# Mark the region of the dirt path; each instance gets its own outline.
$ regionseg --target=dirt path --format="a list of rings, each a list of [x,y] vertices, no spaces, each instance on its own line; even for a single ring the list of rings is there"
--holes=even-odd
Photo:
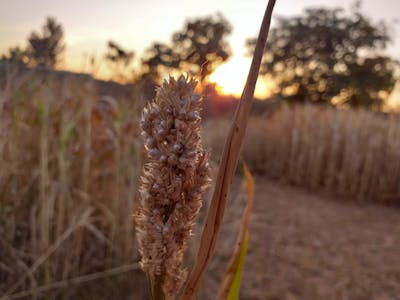
[[[242,281],[241,299],[270,299],[289,300],[300,299],[311,300],[316,299],[389,300],[400,299],[400,208],[365,203],[359,204],[341,199],[311,194],[304,190],[277,184],[263,178],[256,178],[257,187],[254,208],[250,230],[250,245]],[[219,255],[213,264],[204,285],[209,287],[201,298],[209,299],[217,287],[218,277],[228,261],[234,239],[232,231],[236,231],[242,197],[237,197],[231,201],[233,207],[229,209],[219,245]]]

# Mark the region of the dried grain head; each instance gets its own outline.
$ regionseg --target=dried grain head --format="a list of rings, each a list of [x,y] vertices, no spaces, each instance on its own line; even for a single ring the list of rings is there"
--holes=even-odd
[[[141,121],[142,135],[144,139],[147,156],[147,162],[143,168],[139,190],[140,198],[140,204],[136,217],[139,248],[142,257],[141,262],[142,268],[152,280],[160,280],[166,299],[173,299],[184,281],[187,273],[182,267],[183,256],[194,225],[195,218],[201,206],[201,196],[209,183],[209,174],[208,157],[201,145],[200,132],[200,120],[201,98],[194,91],[197,82],[182,76],[176,80],[170,77],[157,91],[156,98],[144,108]]]

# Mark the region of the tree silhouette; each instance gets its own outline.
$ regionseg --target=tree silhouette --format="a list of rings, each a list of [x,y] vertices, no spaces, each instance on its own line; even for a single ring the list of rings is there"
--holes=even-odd
[[[28,40],[29,41],[28,50],[27,48],[28,55],[34,64],[48,67],[52,68],[55,67],[59,60],[61,53],[64,51],[65,47],[63,40],[64,36],[64,31],[62,25],[57,23],[55,18],[50,17],[46,19],[46,23],[42,26],[42,33],[32,32]]]
[[[362,14],[360,2],[356,2],[349,14],[342,9],[314,8],[306,9],[302,15],[288,18],[284,17],[278,18],[275,28],[270,32],[269,45],[265,50],[261,73],[269,75],[278,85],[277,95],[288,100],[305,102],[341,104],[353,106],[380,107],[392,89],[395,81],[394,72],[395,61],[381,53],[390,41],[386,23],[382,22],[374,25],[366,16]],[[252,49],[255,44],[255,39],[247,40],[247,46]]]
[[[2,55],[0,59],[1,60],[3,60],[22,65],[26,65],[29,61],[29,59],[26,50],[21,49],[19,46],[15,46],[8,49],[8,53]]]
[[[110,68],[113,73],[113,77],[118,80],[126,80],[128,75],[127,74],[127,70],[131,63],[134,57],[134,52],[123,49],[120,45],[113,41],[109,41],[107,44],[107,52],[105,56]]]
[[[147,67],[149,73],[154,74],[159,74],[158,68],[161,66],[171,69],[179,69],[182,71],[190,72],[193,76],[198,76],[202,83],[208,75],[211,74],[216,67],[229,58],[231,51],[226,38],[231,32],[231,26],[225,18],[220,14],[216,16],[210,16],[187,21],[183,29],[173,34],[171,40],[170,44],[160,43],[155,43],[145,52],[145,57],[142,61],[143,65]]]

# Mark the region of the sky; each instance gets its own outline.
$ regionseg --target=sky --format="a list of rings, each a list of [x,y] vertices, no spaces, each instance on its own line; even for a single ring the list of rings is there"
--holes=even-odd
[[[267,0],[204,0],[200,1],[188,0],[184,1],[174,0],[165,1],[159,0],[147,0],[143,1],[135,0],[73,0],[65,1],[43,0],[0,0],[0,54],[4,52],[11,46],[19,45],[24,46],[31,31],[41,28],[47,16],[54,16],[64,26],[66,47],[62,68],[77,71],[88,71],[88,55],[94,55],[100,58],[106,50],[106,42],[111,39],[117,42],[124,48],[134,50],[137,57],[141,57],[144,50],[150,46],[154,41],[167,42],[172,33],[182,28],[186,19],[204,16],[221,12],[233,26],[233,31],[229,39],[233,51],[233,55],[228,63],[217,71],[211,79],[225,87],[225,92],[238,93],[245,79],[251,60],[245,56],[244,44],[246,39],[257,35],[267,2]],[[300,14],[304,8],[312,6],[337,6],[348,8],[353,4],[354,0],[304,0],[300,1],[286,0],[277,0],[274,11],[274,16],[288,16]],[[391,22],[399,18],[400,0],[363,0],[363,11],[373,19],[377,21],[381,19]],[[393,24],[392,30],[395,41],[387,51],[396,58],[400,59],[400,25]],[[98,73],[104,75],[104,66],[99,65]],[[263,94],[263,86],[257,90]],[[237,76],[233,77],[236,72]]]

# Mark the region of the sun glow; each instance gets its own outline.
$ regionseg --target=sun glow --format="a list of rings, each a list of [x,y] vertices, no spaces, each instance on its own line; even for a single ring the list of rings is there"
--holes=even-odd
[[[235,56],[227,62],[216,69],[209,77],[209,81],[216,84],[218,92],[225,95],[232,95],[239,98],[243,90],[251,63],[251,59],[241,56]],[[271,95],[271,85],[261,78],[259,78],[256,88],[255,93],[256,98],[265,98]]]
[[[209,77],[209,81],[217,84],[218,91],[224,94],[229,95],[240,96],[244,86],[251,61],[249,59],[242,57],[234,57],[226,63],[217,68]]]

